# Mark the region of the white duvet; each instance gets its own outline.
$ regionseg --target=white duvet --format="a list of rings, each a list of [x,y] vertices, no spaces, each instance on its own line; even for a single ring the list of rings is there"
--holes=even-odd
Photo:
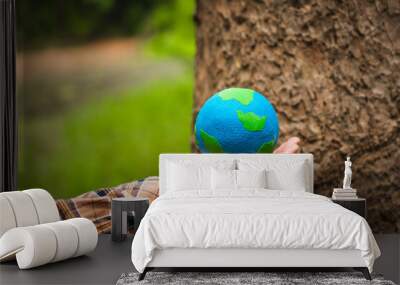
[[[260,248],[343,249],[359,249],[367,267],[372,271],[374,260],[380,255],[380,251],[372,234],[370,227],[364,218],[332,202],[327,197],[304,192],[248,189],[232,192],[222,192],[217,195],[204,193],[200,194],[196,191],[189,191],[166,193],[153,202],[142,221],[134,238],[132,246],[132,261],[136,269],[141,273],[152,258],[155,249],[176,248]]]

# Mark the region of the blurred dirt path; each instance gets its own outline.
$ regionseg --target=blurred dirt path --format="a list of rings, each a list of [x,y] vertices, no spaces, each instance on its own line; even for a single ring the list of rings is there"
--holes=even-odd
[[[181,75],[185,72],[185,64],[175,59],[156,59],[145,55],[142,41],[132,38],[121,38],[99,41],[79,46],[60,48],[51,48],[39,51],[17,54],[17,75],[19,99],[23,102],[23,113],[27,116],[37,116],[44,112],[58,112],[92,97],[106,95],[113,95],[121,90],[133,87],[139,87],[154,81],[171,79]]]

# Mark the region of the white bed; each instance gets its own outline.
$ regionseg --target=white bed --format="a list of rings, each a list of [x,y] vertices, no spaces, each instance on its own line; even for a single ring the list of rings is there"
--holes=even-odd
[[[132,244],[132,261],[137,270],[142,273],[140,279],[144,278],[145,272],[154,267],[340,267],[353,267],[362,270],[366,278],[370,278],[374,260],[381,254],[368,224],[362,217],[331,202],[328,198],[313,194],[313,156],[309,154],[283,155],[261,154],[161,154],[160,159],[160,197],[152,204],[141,223]],[[235,173],[235,189],[221,187],[217,190],[216,181],[225,173]],[[239,183],[246,186],[259,183],[256,176],[263,174],[265,169],[266,187],[238,188]],[[192,167],[200,169],[196,176],[191,177],[187,170]],[[247,174],[253,178],[248,181],[240,182],[239,177]],[[185,183],[199,185],[191,189],[185,189]],[[216,174],[207,176],[210,166]],[[207,184],[209,179],[214,181]]]

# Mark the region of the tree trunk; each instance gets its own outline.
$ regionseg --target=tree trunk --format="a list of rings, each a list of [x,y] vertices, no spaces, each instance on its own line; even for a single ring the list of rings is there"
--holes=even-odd
[[[206,99],[219,90],[229,87],[248,87],[261,92],[273,103],[277,110],[280,124],[280,143],[292,135],[302,139],[302,152],[313,153],[315,164],[315,193],[331,196],[333,187],[340,187],[342,182],[345,156],[350,155],[353,162],[353,187],[357,188],[359,196],[367,198],[368,218],[374,232],[400,232],[400,51],[400,2],[396,0],[369,1],[365,0],[341,1],[295,1],[197,0],[197,31],[196,80],[194,119]]]

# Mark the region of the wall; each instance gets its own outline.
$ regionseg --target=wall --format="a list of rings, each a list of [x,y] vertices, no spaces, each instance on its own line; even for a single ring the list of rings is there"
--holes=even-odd
[[[315,189],[318,194],[330,195],[333,187],[341,186],[343,175],[343,162],[347,154],[353,159],[353,187],[358,189],[359,195],[368,199],[368,219],[374,232],[400,232],[400,32],[400,1],[377,1],[258,1],[198,0],[196,14],[197,32],[196,80],[194,118],[205,100],[218,90],[233,86],[253,88],[265,94],[276,107],[279,114],[281,134],[280,143],[290,136],[298,136],[303,140],[302,152],[313,152],[315,161]]]

